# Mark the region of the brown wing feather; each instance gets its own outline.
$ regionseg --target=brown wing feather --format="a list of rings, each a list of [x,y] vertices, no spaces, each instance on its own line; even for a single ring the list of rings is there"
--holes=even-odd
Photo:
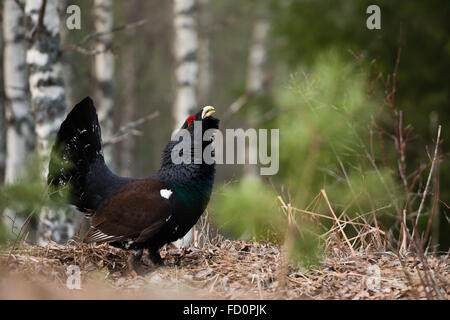
[[[132,182],[125,185],[115,192],[113,196],[106,201],[92,217],[91,222],[92,226],[85,238],[85,242],[110,242],[130,238],[138,238],[138,241],[144,241],[153,235],[163,226],[165,221],[171,214],[171,206],[169,200],[161,196],[160,189],[169,189],[164,183],[151,179],[145,179]]]

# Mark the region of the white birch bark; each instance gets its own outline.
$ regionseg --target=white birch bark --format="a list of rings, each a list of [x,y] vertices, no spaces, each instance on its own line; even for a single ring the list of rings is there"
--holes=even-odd
[[[97,38],[95,45],[95,50],[101,53],[95,55],[95,66],[96,92],[95,96],[98,109],[99,120],[102,128],[102,137],[105,141],[113,135],[114,126],[113,109],[114,108],[113,93],[114,57],[110,49],[112,44],[113,34],[109,33]],[[94,6],[95,32],[104,32],[113,29],[113,13],[111,0],[94,0]],[[106,162],[111,169],[115,170],[115,163],[113,153],[112,146],[106,146],[104,152]]]
[[[196,17],[196,0],[174,0],[173,4],[174,24],[174,52],[176,67],[175,71],[176,85],[176,93],[173,114],[175,126],[177,130],[186,119],[197,107],[197,99],[196,92],[197,88],[198,70],[197,56],[198,54],[198,39]],[[179,247],[182,246],[188,247],[192,242],[193,238],[193,229],[191,229],[182,240],[174,243]]]
[[[61,53],[61,60],[63,71],[63,78],[65,86],[66,101],[66,105],[69,111],[72,109],[76,102],[75,99],[73,78],[74,76],[71,62],[72,62],[74,58],[74,54],[73,50],[68,50]],[[61,47],[63,48],[70,43],[69,36],[70,30],[67,28],[65,19],[67,7],[71,4],[69,0],[59,0],[59,9],[61,17],[60,22],[60,27]]]
[[[264,83],[265,73],[264,67],[267,59],[267,51],[266,49],[269,30],[269,23],[264,19],[259,19],[255,24],[253,29],[252,42],[249,54],[248,66],[247,83],[247,87],[248,91],[253,92],[257,92],[262,91]]]
[[[255,24],[253,28],[252,42],[249,53],[247,77],[247,92],[254,94],[261,92],[264,88],[265,69],[265,65],[267,58],[267,51],[266,49],[269,30],[269,23],[264,19],[260,19]],[[257,176],[259,171],[258,169],[258,165],[250,164],[246,164],[244,167],[244,175]],[[257,150],[256,145],[249,144],[248,152],[247,156],[248,158],[248,154],[257,154]],[[248,125],[253,126],[253,121],[250,120],[254,117],[250,117]]]
[[[37,141],[37,149],[42,162],[43,178],[47,177],[50,143],[55,136],[61,123],[64,119],[66,111],[66,98],[61,64],[59,60],[60,32],[60,21],[58,11],[58,0],[25,0],[25,10],[28,44],[26,58],[29,74],[29,84],[31,96],[31,101],[35,119],[35,130]],[[57,212],[44,207],[41,215],[38,227],[38,242],[45,245],[49,239],[57,242],[64,242],[74,234],[74,229],[72,223],[64,212]]]
[[[4,182],[5,167],[6,157],[6,127],[5,112],[4,97],[2,94],[0,97],[0,187]],[[3,63],[0,63],[0,87],[3,88]],[[0,55],[3,59],[3,37],[0,31]],[[3,29],[1,26],[1,30]]]
[[[210,0],[198,0],[198,79],[197,90],[198,106],[204,106],[214,104],[210,101],[211,95],[211,84],[212,80],[211,63],[210,36],[210,26],[211,22],[210,5]],[[199,230],[201,230],[202,224],[202,219],[199,220],[190,232],[185,242],[185,246],[188,246],[188,240],[195,247],[199,247]]]
[[[29,85],[30,89],[32,106],[35,117],[35,129],[37,140],[37,145],[39,154],[44,157],[48,157],[50,140],[54,137],[58,130],[61,123],[64,119],[66,108],[64,84],[62,74],[62,68],[59,59],[60,34],[59,29],[60,25],[60,21],[57,9],[58,0],[26,0],[25,10],[27,29],[27,35],[29,38],[29,44],[26,55],[26,61],[28,66],[29,76]],[[40,12],[45,3],[45,10],[41,25],[39,20],[40,16]]]
[[[189,115],[192,112],[198,107],[197,104],[196,90],[198,73],[198,65],[197,61],[198,45],[197,26],[195,16],[196,0],[174,0],[174,52],[176,67],[175,71],[176,85],[176,94],[173,114],[175,122],[175,128],[179,128]]]
[[[198,100],[200,106],[211,105],[210,98],[212,77],[211,70],[210,36],[210,23],[211,21],[209,4],[210,0],[199,0],[199,37],[198,60],[199,67],[198,82]]]
[[[28,77],[26,61],[26,49],[24,16],[23,12],[19,5],[24,3],[11,0],[3,0],[3,23],[2,27],[4,51],[3,52],[3,80],[5,99],[6,136],[5,183],[14,183],[24,171],[25,164],[28,157],[34,149],[35,142],[35,138],[32,112],[28,92]],[[4,212],[3,220],[10,231],[17,234],[24,222],[23,218],[11,209],[6,209]],[[32,230],[31,234],[35,234]]]
[[[4,43],[3,66],[3,76],[5,95],[5,108],[7,125],[6,140],[7,138],[5,182],[9,183],[13,183],[23,171],[26,160],[34,148],[35,138],[31,106],[29,101],[26,59],[26,51],[24,17],[23,11],[14,0],[5,0],[3,3],[3,39]]]

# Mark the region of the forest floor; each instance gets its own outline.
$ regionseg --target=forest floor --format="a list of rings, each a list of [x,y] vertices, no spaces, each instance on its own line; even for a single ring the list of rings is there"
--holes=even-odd
[[[416,258],[406,255],[401,258],[390,252],[355,253],[328,257],[318,266],[310,270],[301,270],[285,263],[279,247],[269,243],[234,241],[224,241],[221,245],[200,249],[196,248],[182,249],[164,247],[161,251],[165,266],[154,269],[142,276],[127,271],[127,252],[107,245],[92,246],[86,245],[50,245],[46,247],[24,245],[13,251],[2,251],[0,255],[0,299],[81,299],[288,299],[403,299],[450,298],[450,267],[448,255],[430,255],[426,257],[426,266]],[[70,265],[79,266],[81,273],[81,287],[78,291],[67,289],[68,269]],[[433,283],[434,288],[428,288],[424,283]],[[430,281],[424,282],[426,276]]]

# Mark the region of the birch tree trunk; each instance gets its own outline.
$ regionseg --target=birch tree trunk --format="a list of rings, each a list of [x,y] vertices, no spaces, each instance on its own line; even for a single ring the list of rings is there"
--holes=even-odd
[[[48,156],[50,139],[54,137],[58,130],[61,123],[64,119],[66,108],[64,84],[62,74],[62,68],[59,60],[60,30],[59,17],[57,10],[58,0],[26,0],[25,11],[26,16],[27,32],[29,43],[26,56],[29,74],[29,82],[32,106],[35,117],[35,129],[37,140],[37,146],[39,155],[45,158]]]
[[[176,67],[175,71],[176,85],[176,93],[173,113],[175,128],[177,130],[190,114],[198,107],[196,93],[197,88],[198,66],[197,60],[198,48],[198,41],[196,17],[196,0],[174,0],[173,4],[174,24],[174,52]],[[188,247],[191,243],[193,238],[193,229],[191,229],[181,241],[177,241],[175,245]]]
[[[5,98],[5,107],[7,126],[6,137],[7,141],[5,182],[9,183],[13,183],[24,169],[25,161],[34,148],[35,140],[32,111],[29,100],[28,89],[28,78],[26,62],[26,50],[24,16],[23,12],[15,0],[3,0],[3,35],[4,43],[3,66],[3,75]]]
[[[96,39],[95,50],[101,53],[95,55],[95,68],[96,92],[95,96],[98,109],[99,120],[102,128],[102,138],[105,140],[113,135],[114,126],[113,109],[114,105],[113,98],[114,57],[110,49],[112,44],[112,33],[108,33]],[[94,0],[94,6],[95,32],[103,32],[111,30],[113,26],[113,13],[111,0]],[[104,152],[106,162],[112,170],[116,169],[113,153],[112,146],[106,146]]]
[[[135,46],[132,45],[134,30],[125,30],[126,34],[127,42],[123,48],[122,63],[122,78],[124,95],[126,99],[126,103],[120,107],[121,121],[124,125],[136,119],[137,112],[136,99],[136,66],[134,50]],[[132,176],[133,174],[132,170],[134,161],[135,161],[136,141],[134,136],[130,135],[126,140],[121,143],[120,162],[120,172],[122,176]],[[136,21],[137,11],[139,8],[137,1],[128,0],[125,4],[126,15],[127,19],[126,23],[131,23]]]
[[[5,114],[4,95],[0,95],[0,187],[4,183],[4,179],[6,160],[6,125]],[[3,63],[0,63],[0,88],[4,88],[3,85]],[[3,58],[3,39],[2,32],[0,32],[0,54],[2,60]],[[4,28],[0,26],[1,30]],[[1,216],[1,210],[0,213]],[[0,224],[1,226],[1,221]]]
[[[66,109],[66,101],[64,84],[62,74],[62,67],[59,60],[60,32],[60,21],[58,11],[58,0],[25,0],[25,12],[27,31],[28,46],[26,58],[29,74],[29,84],[31,96],[31,102],[35,118],[35,129],[38,153],[42,161],[42,169],[44,177],[47,177],[50,146],[50,142],[54,138],[65,115]],[[72,223],[64,213],[51,210],[45,208],[41,213],[38,229],[38,243],[45,244],[48,239],[62,243],[74,234]]]
[[[4,102],[6,122],[6,146],[5,183],[14,183],[24,170],[27,159],[33,150],[35,143],[35,137],[32,112],[28,92],[28,76],[26,62],[26,49],[24,16],[23,12],[19,4],[23,5],[23,2],[12,0],[3,0],[3,23],[2,27],[3,39],[3,80],[5,100]],[[17,235],[24,222],[24,218],[19,214],[7,208],[4,212],[4,220],[9,230]],[[31,230],[31,234],[30,238],[34,238],[35,230]]]
[[[6,157],[6,123],[5,114],[4,101],[1,97],[0,100],[0,187],[4,182],[5,173]],[[2,81],[0,81],[0,85],[3,85]],[[0,72],[2,72],[1,68],[0,67]],[[1,51],[1,47],[0,45],[0,49]]]
[[[211,92],[210,85],[212,81],[211,66],[210,41],[210,11],[209,4],[210,0],[199,0],[199,38],[198,61],[199,66],[198,83],[198,101],[200,106],[210,105],[210,94]]]
[[[265,76],[265,72],[264,68],[267,58],[267,52],[266,48],[269,29],[269,23],[264,19],[259,19],[255,24],[253,29],[252,42],[249,54],[248,66],[247,83],[247,87],[248,91],[256,93],[263,90]]]
[[[192,112],[198,107],[197,102],[196,91],[198,72],[197,56],[198,52],[198,45],[197,26],[195,17],[196,4],[196,0],[174,0],[174,51],[176,67],[175,71],[176,85],[176,94],[173,114],[175,122],[175,128],[178,129],[188,116]]]
[[[259,19],[255,24],[253,28],[252,42],[249,53],[247,77],[247,92],[253,95],[263,91],[265,79],[265,65],[267,58],[267,52],[266,48],[269,29],[269,23],[264,19]],[[244,169],[244,174],[248,176],[258,176],[259,171],[258,169],[258,165],[254,164],[249,164],[247,160]],[[249,144],[248,153],[257,154],[257,150],[256,145]],[[257,115],[253,115],[247,120],[250,127],[254,127],[255,123],[251,119],[257,118]]]
[[[69,112],[74,106],[76,104],[74,92],[74,79],[73,81],[74,76],[72,67],[71,63],[74,58],[74,54],[73,50],[68,50],[61,53],[61,60],[63,71],[63,78],[65,86],[66,104]],[[61,47],[63,48],[70,43],[69,36],[69,30],[66,25],[66,21],[62,18],[60,21],[60,29]],[[71,4],[69,0],[59,0],[59,10],[61,14],[61,17],[65,17],[67,7]]]

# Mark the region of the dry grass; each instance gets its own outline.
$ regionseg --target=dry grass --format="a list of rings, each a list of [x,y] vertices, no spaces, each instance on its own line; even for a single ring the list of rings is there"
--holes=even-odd
[[[283,246],[265,242],[228,241],[209,223],[207,214],[197,225],[200,231],[197,241],[202,248],[179,249],[172,245],[164,247],[160,252],[166,266],[155,269],[147,269],[148,273],[143,276],[127,271],[127,260],[129,253],[106,244],[95,246],[71,241],[65,245],[51,244],[45,247],[29,245],[23,242],[15,242],[12,249],[0,252],[0,298],[75,299],[83,298],[120,299],[346,299],[450,299],[450,278],[449,255],[426,254],[420,250],[407,251],[407,246],[402,246],[399,250],[389,251],[385,232],[378,228],[375,217],[370,224],[366,216],[375,216],[375,211],[352,218],[348,215],[345,208],[342,212],[335,211],[329,201],[325,189],[321,191],[305,210],[296,208],[278,196],[282,213],[286,218],[288,228],[301,232],[299,221],[309,221],[320,225],[325,218],[334,223],[325,233],[319,234],[325,253],[319,265],[307,271],[289,262],[290,250],[288,238]],[[66,270],[69,265],[77,265],[81,271],[81,290],[69,290],[66,286],[67,277]],[[405,227],[405,241],[414,245],[414,240]],[[322,201],[328,212],[320,213],[315,211]]]
[[[365,217],[374,215],[376,211],[351,218],[346,211],[336,212],[330,203],[325,190],[321,191],[304,211],[294,207],[278,196],[282,212],[286,218],[288,228],[301,231],[300,221],[308,221],[320,224],[323,219],[332,220],[333,226],[319,236],[326,252],[319,265],[307,271],[289,262],[290,250],[288,238],[283,246],[265,242],[227,241],[209,222],[207,214],[197,225],[201,233],[196,242],[203,248],[179,249],[172,245],[164,247],[160,252],[166,266],[155,269],[147,269],[148,273],[140,277],[134,272],[127,272],[128,252],[104,244],[96,246],[71,241],[65,245],[51,244],[45,247],[29,245],[23,242],[15,242],[13,248],[0,253],[0,298],[75,299],[83,298],[88,299],[260,299],[450,299],[450,278],[449,255],[424,254],[421,250],[410,251],[406,249],[389,251],[385,233],[376,225],[372,226]],[[69,290],[66,286],[67,277],[66,270],[69,265],[77,265],[81,271],[81,290]],[[321,201],[329,212],[321,213],[315,212]],[[409,237],[408,243],[415,243],[405,228],[405,239]]]
[[[432,288],[424,287],[421,279],[425,267],[421,261],[411,256],[400,258],[391,253],[342,253],[332,254],[313,270],[302,270],[292,265],[282,268],[280,247],[267,243],[235,241],[223,241],[221,245],[204,248],[177,249],[173,247],[164,247],[161,253],[166,265],[141,276],[126,271],[127,252],[107,245],[94,246],[73,244],[69,245],[51,245],[44,247],[24,245],[13,253],[5,252],[1,253],[0,286],[0,299],[14,298],[65,299],[92,298],[111,299],[124,298],[193,299],[336,299],[424,299],[434,292]],[[448,256],[431,256],[427,257],[427,267],[440,289],[441,298],[448,299],[450,295],[450,272]],[[82,290],[67,290],[66,285],[66,268],[74,263],[81,268]],[[375,279],[377,267],[380,272],[379,282]],[[430,298],[440,298],[436,293]]]

